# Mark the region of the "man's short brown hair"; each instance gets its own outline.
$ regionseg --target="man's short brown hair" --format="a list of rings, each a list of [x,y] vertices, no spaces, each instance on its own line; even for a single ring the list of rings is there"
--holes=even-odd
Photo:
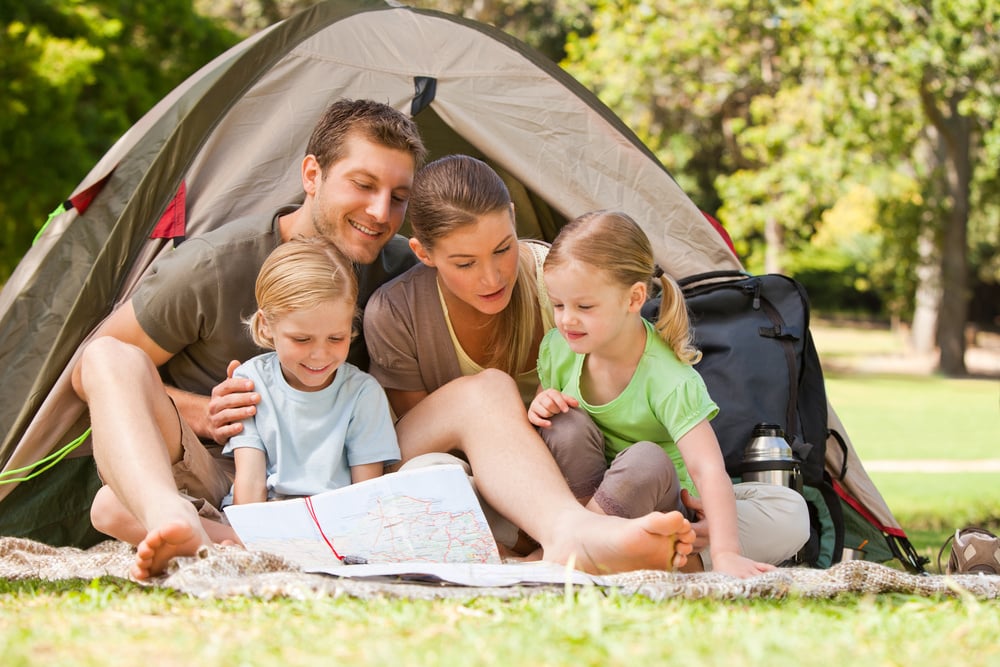
[[[369,100],[358,100],[340,99],[331,104],[317,123],[307,145],[306,153],[314,155],[324,174],[329,166],[344,158],[345,140],[350,135],[356,133],[368,140],[386,147],[407,152],[413,157],[415,169],[420,169],[426,156],[426,151],[415,122],[404,114],[385,104]]]

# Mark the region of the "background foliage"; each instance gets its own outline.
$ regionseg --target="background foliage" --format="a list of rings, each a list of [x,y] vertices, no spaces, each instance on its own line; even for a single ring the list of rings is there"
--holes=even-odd
[[[749,271],[785,271],[805,283],[819,308],[910,324],[919,349],[940,345],[943,371],[962,374],[967,321],[986,328],[1000,325],[1000,106],[1000,6],[990,0],[763,0],[475,0],[414,0],[410,4],[459,14],[497,26],[546,53],[597,94],[647,143],[699,206],[726,224]],[[0,283],[7,277],[43,222],[116,139],[156,101],[198,67],[240,39],[311,4],[312,0],[53,0],[0,0],[0,235]]]

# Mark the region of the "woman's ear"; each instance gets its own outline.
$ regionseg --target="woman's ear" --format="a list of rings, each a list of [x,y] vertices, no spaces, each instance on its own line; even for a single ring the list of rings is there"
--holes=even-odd
[[[435,265],[429,254],[419,241],[414,237],[409,238],[409,246],[420,262],[430,267],[434,267]]]
[[[647,299],[647,284],[644,282],[636,282],[629,288],[629,304],[628,308],[629,312],[640,312]]]

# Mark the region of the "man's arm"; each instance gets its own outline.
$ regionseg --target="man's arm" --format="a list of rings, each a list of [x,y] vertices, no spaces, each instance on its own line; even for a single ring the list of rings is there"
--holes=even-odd
[[[253,392],[253,382],[247,379],[232,378],[232,373],[240,362],[234,361],[229,364],[227,379],[214,388],[211,397],[185,392],[173,387],[165,386],[166,392],[174,401],[182,417],[200,437],[212,439],[221,444],[242,430],[241,420],[254,414],[259,395]],[[146,333],[138,322],[131,299],[108,317],[95,333],[95,338],[109,336],[135,346],[144,351],[156,367],[160,367],[175,356],[161,347]],[[86,401],[80,380],[81,365],[78,361],[73,370],[72,381],[74,389],[81,398]]]

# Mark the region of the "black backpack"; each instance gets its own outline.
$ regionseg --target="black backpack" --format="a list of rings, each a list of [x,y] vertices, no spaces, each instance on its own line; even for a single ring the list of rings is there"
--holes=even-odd
[[[811,538],[796,557],[796,562],[824,568],[838,561],[844,545],[844,518],[841,505],[825,466],[825,453],[828,434],[826,391],[819,359],[809,328],[809,300],[803,287],[792,278],[775,274],[752,276],[738,271],[719,271],[695,275],[679,280],[691,317],[695,345],[704,355],[695,368],[705,381],[712,399],[720,406],[719,414],[710,422],[718,438],[728,473],[735,481],[740,481],[743,454],[757,423],[780,424],[799,463],[805,496],[811,517]],[[643,316],[654,322],[659,314],[660,299],[656,297],[644,305]]]

